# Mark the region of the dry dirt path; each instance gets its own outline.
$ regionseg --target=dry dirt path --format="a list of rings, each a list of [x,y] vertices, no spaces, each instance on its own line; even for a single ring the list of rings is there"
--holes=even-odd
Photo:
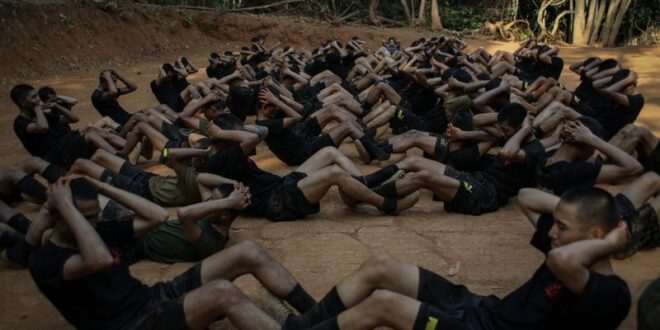
[[[528,244],[533,230],[513,200],[498,212],[478,217],[450,214],[443,211],[442,204],[431,201],[430,194],[424,193],[419,204],[398,216],[385,216],[365,206],[355,211],[347,210],[334,189],[323,200],[320,214],[307,219],[289,223],[271,223],[261,219],[238,218],[231,234],[234,239],[254,239],[268,248],[274,256],[286,266],[316,298],[320,298],[341,278],[353,270],[370,255],[379,251],[386,251],[403,260],[428,268],[467,286],[478,293],[502,296],[524,283],[543,260],[543,256]],[[70,327],[44,297],[40,295],[26,271],[10,269],[0,264],[0,329],[61,329]],[[617,58],[637,71],[640,77],[640,87],[646,97],[646,106],[638,121],[660,135],[660,48],[593,49],[581,48],[562,48],[561,53],[567,64],[592,55]],[[91,92],[96,87],[98,67],[87,71],[79,71],[30,80],[34,86],[50,85],[60,93],[77,97],[81,103],[75,108],[83,124],[99,118],[90,103]],[[3,167],[23,159],[27,155],[13,133],[12,122],[17,111],[7,96],[16,77],[5,77],[0,85],[0,148],[3,152],[0,163]],[[156,101],[147,85],[155,75],[158,63],[175,58],[175,53],[169,51],[157,61],[151,57],[117,69],[139,85],[139,91],[120,99],[125,108],[135,110],[151,105]],[[615,262],[615,269],[629,284],[635,300],[646,285],[660,274],[660,250],[639,253],[626,261]],[[147,283],[168,279],[183,271],[188,265],[163,265],[150,262],[140,262],[132,268],[133,274]],[[238,43],[204,39],[204,45],[183,50],[193,62],[202,67],[210,50],[223,50],[235,47]],[[261,144],[255,159],[261,167],[280,174],[292,170],[276,158]],[[251,278],[240,278],[237,283],[257,300],[262,290]],[[370,40],[375,40],[373,28],[351,28],[338,31],[328,28],[331,35],[371,34]],[[377,30],[378,36],[392,34],[407,41],[420,34],[410,30]],[[479,44],[491,50],[499,48],[512,49],[515,45],[470,41],[471,46]],[[635,329],[635,303],[633,309],[621,329]],[[577,79],[565,69],[561,82],[574,88]],[[344,145],[340,149],[357,161],[357,154],[351,145]],[[20,209],[31,214],[37,209],[25,203]],[[359,165],[364,172],[371,172],[378,167]],[[456,275],[449,276],[449,268],[458,268]],[[226,323],[220,322],[218,328],[232,328]],[[163,167],[152,167],[154,171],[163,172]],[[199,73],[194,79],[203,77]]]

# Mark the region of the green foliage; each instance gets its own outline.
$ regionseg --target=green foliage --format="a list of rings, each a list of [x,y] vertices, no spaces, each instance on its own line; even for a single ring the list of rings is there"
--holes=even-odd
[[[192,26],[193,20],[193,16],[189,13],[185,11],[180,11],[182,18],[181,24],[186,28],[190,28]]]
[[[61,13],[59,13],[59,19],[62,24],[67,24],[67,26],[70,22],[70,18],[67,16]]]
[[[99,9],[109,12],[116,12],[119,8],[117,1],[111,1],[95,0],[94,2]]]
[[[491,18],[490,11],[485,8],[487,7],[461,6],[454,6],[446,5],[441,8],[441,18],[443,26],[446,28],[459,31],[477,29],[481,28],[484,22]]]

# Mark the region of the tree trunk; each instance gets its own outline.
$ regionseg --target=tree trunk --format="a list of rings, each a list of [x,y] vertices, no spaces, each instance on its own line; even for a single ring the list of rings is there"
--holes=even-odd
[[[426,1],[425,0],[421,0],[421,1],[418,13],[418,20],[417,24],[420,28],[424,28],[425,26],[425,15],[424,17],[425,9],[425,5]]]
[[[632,1],[630,0],[624,0],[619,9],[616,13],[616,17],[613,25],[610,32],[609,38],[603,41],[605,47],[611,47],[615,45],[616,39],[622,23],[623,19],[629,8]]]
[[[407,22],[408,22],[408,25],[412,27],[414,25],[413,23],[413,19],[407,4],[407,1],[405,0],[400,0],[402,7],[403,7]]]
[[[438,0],[431,0],[431,11],[432,27],[432,31],[438,31],[442,30],[442,26],[440,14],[439,9]]]
[[[588,41],[588,34],[585,34],[585,0],[572,0],[574,3],[574,8],[575,10],[573,24],[573,31],[572,40],[573,44],[580,45],[585,45]]]
[[[593,20],[595,23],[592,28],[588,43],[590,45],[594,44],[598,42],[598,36],[602,27],[602,22],[605,11],[607,4],[604,0],[598,0],[599,4]]]
[[[617,16],[617,12],[620,8],[621,0],[610,0],[609,5],[605,19],[602,23],[603,25],[598,42],[599,45],[603,45],[610,37],[616,16]]]
[[[377,9],[379,0],[370,0],[368,10],[369,14],[368,15],[369,22],[375,25],[379,25],[380,21],[377,14]]]

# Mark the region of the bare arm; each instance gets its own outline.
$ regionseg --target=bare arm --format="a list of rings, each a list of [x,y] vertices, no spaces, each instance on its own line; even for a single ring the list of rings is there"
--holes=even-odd
[[[96,231],[75,206],[72,199],[72,195],[69,184],[72,178],[68,177],[59,180],[51,186],[49,195],[52,199],[52,204],[60,215],[62,220],[68,227],[77,244],[80,253],[74,255],[67,259],[63,265],[62,274],[63,279],[68,280],[75,280],[104,270],[111,266],[113,262],[113,258],[103,241]]]
[[[503,160],[505,160],[516,163],[525,163],[527,159],[527,156],[524,150],[521,149],[521,145],[526,138],[531,134],[532,130],[531,125],[527,124],[524,124],[506,143],[502,148],[499,155]],[[524,122],[528,123],[529,119],[528,117]]]
[[[518,197],[518,201],[521,209],[525,215],[535,228],[537,226],[538,220],[541,214],[552,214],[554,210],[559,202],[559,197],[541,190],[532,188],[524,188],[519,191]]]
[[[590,273],[589,268],[597,261],[623,249],[627,241],[628,230],[625,222],[621,221],[617,227],[609,232],[603,239],[590,239],[577,241],[554,249],[549,252],[546,260],[546,264],[555,277],[571,292],[577,295],[581,295],[588,284]]]
[[[42,134],[48,132],[49,128],[49,125],[44,113],[41,105],[37,105],[34,110],[35,114],[35,122],[28,124],[26,128],[26,132],[33,134]]]
[[[100,193],[119,203],[134,212],[137,216],[133,221],[135,237],[139,237],[154,228],[165,222],[169,217],[168,212],[160,206],[142,197],[100,181],[90,178],[86,178],[96,186]]]

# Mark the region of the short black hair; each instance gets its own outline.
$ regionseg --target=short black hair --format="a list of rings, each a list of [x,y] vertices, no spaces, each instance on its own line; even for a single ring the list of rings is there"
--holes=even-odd
[[[27,96],[34,88],[33,86],[26,84],[20,84],[13,87],[10,93],[10,97],[13,102],[18,106],[24,101]]]
[[[591,187],[585,188],[577,188],[566,191],[560,198],[560,203],[565,203],[577,206],[578,213],[577,216],[585,225],[591,226],[600,225],[608,231],[616,227],[620,218],[620,213],[617,209],[614,199],[611,194],[601,188]]]
[[[597,120],[591,117],[587,116],[582,116],[577,119],[577,121],[578,121],[586,127],[596,136],[597,136],[602,139],[605,135],[605,130],[602,124]]]
[[[210,138],[203,138],[199,140],[198,140],[196,144],[199,149],[205,149],[209,147],[211,145],[212,141]]]
[[[485,80],[490,80],[490,75],[484,72],[477,74],[476,78],[477,77],[480,80],[484,81]]]
[[[473,119],[473,115],[468,111],[458,111],[453,115],[452,120],[452,125],[464,131],[472,131],[475,129]]]
[[[598,59],[597,57],[591,57],[589,58],[583,62],[583,65],[586,66],[592,63]]]
[[[218,59],[220,58],[220,55],[216,52],[212,52],[210,55],[211,58]]]
[[[98,199],[98,190],[90,181],[85,178],[77,178],[70,181],[70,188],[72,193],[72,197],[75,203],[76,200],[94,200]]]
[[[488,82],[485,86],[486,91],[489,91],[494,89],[500,86],[503,78],[497,77],[488,81]]]
[[[225,51],[224,54],[226,56],[233,56],[233,53],[230,51]],[[243,47],[242,50],[246,50],[249,51],[249,48],[245,47]]]
[[[510,103],[503,107],[498,114],[497,119],[498,123],[506,123],[513,127],[520,127],[523,122],[527,116],[527,111],[521,104],[513,102],[515,103]]]
[[[468,83],[472,81],[472,78],[469,73],[465,70],[462,69],[458,69],[452,76],[452,77],[463,83]]]
[[[606,59],[598,65],[599,72],[600,71],[602,71],[614,68],[618,63],[618,61],[614,59]]]
[[[441,77],[443,81],[448,81],[454,74],[458,69],[449,67],[451,68],[447,68],[442,74]]]
[[[243,122],[239,118],[232,114],[228,113],[224,113],[217,116],[213,121],[214,124],[224,130],[234,130],[243,125]]]
[[[52,87],[46,86],[44,87],[43,87],[38,90],[38,94],[41,100],[43,101],[47,101],[51,95],[56,95],[56,94],[55,90]]]
[[[175,73],[174,67],[169,63],[164,63],[162,66],[163,71],[167,74],[168,73],[173,72],[171,73]]]
[[[621,70],[612,76],[611,83],[612,84],[614,84],[620,81],[625,79],[629,76],[631,71],[628,69],[623,69]]]

